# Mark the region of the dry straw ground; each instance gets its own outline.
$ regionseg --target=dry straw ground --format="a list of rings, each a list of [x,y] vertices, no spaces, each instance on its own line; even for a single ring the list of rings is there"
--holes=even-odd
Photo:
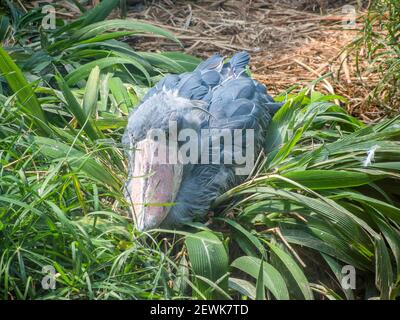
[[[144,5],[140,4],[130,8],[129,16],[138,19],[148,21],[174,32],[183,43],[185,52],[205,58],[215,52],[229,55],[238,50],[247,50],[252,54],[251,69],[254,77],[267,85],[270,91],[275,94],[287,89],[295,84],[304,85],[321,76],[329,74],[321,84],[322,90],[349,98],[348,110],[368,123],[380,118],[385,114],[372,105],[367,105],[365,100],[370,88],[377,80],[374,75],[364,75],[361,80],[356,74],[353,58],[342,51],[344,47],[355,38],[360,27],[360,18],[364,13],[368,4],[355,1],[325,0],[316,1],[304,0],[287,0],[283,1],[269,0],[237,1],[239,0],[201,1],[175,1],[166,0],[148,2]],[[183,49],[170,42],[164,40],[148,38],[137,43],[143,50],[181,50]],[[342,21],[347,19],[342,7],[346,5],[353,5],[357,13],[356,24],[352,27],[344,26]]]

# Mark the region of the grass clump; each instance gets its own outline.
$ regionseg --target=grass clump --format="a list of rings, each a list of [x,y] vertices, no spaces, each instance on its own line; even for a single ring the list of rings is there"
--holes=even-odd
[[[376,105],[385,110],[388,114],[392,116],[398,113],[400,106],[400,35],[399,27],[400,4],[397,0],[378,0],[373,1],[367,13],[363,16],[362,25],[359,35],[349,46],[350,51],[355,53],[357,72],[361,81],[369,90],[367,101]]]

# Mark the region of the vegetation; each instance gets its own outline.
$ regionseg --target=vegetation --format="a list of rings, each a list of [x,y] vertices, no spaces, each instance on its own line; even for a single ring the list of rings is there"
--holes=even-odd
[[[8,1],[9,14],[1,18],[2,47],[0,53],[0,299],[256,299],[394,299],[400,295],[400,191],[398,187],[400,175],[400,116],[367,126],[346,113],[338,104],[347,102],[339,96],[324,95],[314,90],[314,85],[295,93],[291,89],[276,98],[285,104],[274,117],[268,132],[267,156],[261,158],[251,177],[244,183],[221,196],[214,205],[215,214],[210,224],[192,223],[181,230],[155,230],[148,233],[139,233],[130,219],[122,188],[126,167],[120,143],[128,112],[137,105],[142,95],[165,73],[192,70],[200,60],[184,54],[138,52],[124,42],[124,38],[150,33],[177,41],[173,35],[159,28],[132,20],[104,20],[120,0],[103,2],[74,21],[58,21],[56,30],[45,30],[40,27],[41,11],[24,14]],[[342,289],[343,265],[354,266],[357,276],[356,289]],[[46,265],[55,268],[56,285],[54,290],[43,289],[42,282]]]
[[[349,46],[350,52],[355,52],[357,70],[359,77],[366,87],[371,89],[367,100],[383,108],[391,115],[398,113],[400,104],[400,36],[399,26],[400,6],[399,1],[393,0],[377,0],[372,2],[371,8],[363,18],[363,25],[360,34]],[[377,80],[371,82],[371,75],[375,75]]]

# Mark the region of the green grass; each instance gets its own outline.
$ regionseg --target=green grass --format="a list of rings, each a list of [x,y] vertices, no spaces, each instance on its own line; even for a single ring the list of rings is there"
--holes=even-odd
[[[133,299],[148,299],[169,298],[178,294],[168,288],[167,281],[174,279],[174,264],[169,257],[168,250],[164,251],[164,241],[151,239],[134,231],[131,221],[124,216],[125,208],[121,193],[112,190],[78,166],[71,165],[67,155],[56,159],[45,155],[42,150],[43,144],[38,145],[34,140],[36,136],[24,123],[25,115],[14,108],[5,109],[2,103],[1,109],[0,140],[0,238],[0,299],[75,299],[79,298],[114,299],[126,298]],[[58,273],[56,290],[43,290],[41,284],[43,276],[42,268],[48,265],[53,266]],[[90,153],[79,161],[91,160],[94,153]]]
[[[120,142],[129,110],[137,105],[149,86],[165,73],[193,69],[199,60],[180,53],[143,53],[127,46],[119,37],[139,31],[155,32],[176,41],[172,35],[148,25],[120,21],[98,24],[90,10],[74,22],[60,22],[60,28],[39,36],[46,39],[27,46],[27,33],[23,23],[38,12],[25,17],[17,14],[0,24],[0,31],[8,23],[0,58],[0,299],[350,299],[394,299],[399,296],[400,278],[400,120],[398,116],[368,127],[348,114],[335,101],[346,102],[342,97],[321,94],[312,89],[317,82],[295,94],[289,90],[277,98],[286,103],[274,117],[267,133],[266,156],[261,159],[249,180],[218,198],[213,207],[215,214],[211,224],[195,222],[179,230],[157,230],[139,234],[128,214],[128,206],[123,196],[122,183],[126,177],[126,162]],[[343,290],[340,285],[343,265],[354,265],[357,274],[356,289]],[[56,289],[48,290],[42,288],[43,269],[48,265],[56,270]],[[34,68],[23,59],[32,52],[42,61]],[[83,39],[79,31],[86,27],[96,33]],[[106,0],[101,8],[103,16],[112,9]],[[40,33],[31,28],[34,40]],[[97,39],[93,47],[90,39]]]
[[[373,126],[365,126],[347,115],[323,96],[315,92],[310,94],[305,90],[298,95],[289,95],[289,100],[275,116],[267,134],[275,141],[270,147],[271,151],[261,164],[257,172],[250,180],[226,193],[218,199],[217,206],[226,205],[225,212],[234,217],[227,221],[232,232],[231,237],[247,256],[258,258],[266,255],[266,259],[284,278],[291,298],[306,298],[304,288],[308,287],[330,298],[364,298],[379,297],[383,299],[395,298],[398,294],[400,279],[399,267],[400,229],[399,190],[400,156],[399,149],[400,127],[399,117]],[[277,246],[287,254],[291,266],[302,266],[307,279],[301,281],[289,275],[287,268],[282,269],[283,257],[274,257],[278,252],[269,250],[270,255],[259,250],[264,247],[271,249],[271,245]],[[353,265],[357,271],[357,289],[344,291],[340,289],[341,270],[344,265]],[[368,157],[372,161],[366,164]],[[330,291],[335,291],[334,297]]]
[[[355,53],[355,57],[358,75],[361,81],[369,91],[366,102],[375,104],[387,114],[392,116],[398,113],[400,106],[400,34],[399,28],[400,2],[396,0],[377,0],[372,2],[371,6],[366,14],[363,18],[363,25],[357,38],[348,46],[349,52]],[[372,84],[367,81],[363,80],[363,77],[368,79],[371,74],[376,76],[378,80]],[[367,60],[368,64],[363,63]]]

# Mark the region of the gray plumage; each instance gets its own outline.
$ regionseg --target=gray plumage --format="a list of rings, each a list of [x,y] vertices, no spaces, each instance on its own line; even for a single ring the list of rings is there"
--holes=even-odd
[[[189,127],[199,131],[208,128],[223,129],[254,129],[255,135],[255,151],[256,157],[261,151],[266,140],[265,132],[272,115],[280,106],[267,93],[265,86],[248,76],[246,69],[250,57],[245,51],[234,55],[229,62],[224,63],[224,58],[219,55],[214,55],[199,65],[193,72],[189,72],[178,75],[169,75],[165,77],[154,87],[148,91],[140,106],[131,112],[126,130],[122,140],[127,149],[134,147],[136,142],[144,138],[149,130],[154,128],[167,130],[169,121],[177,120],[179,130]],[[243,177],[235,174],[235,163],[230,165],[222,164],[189,164],[184,166],[182,181],[174,205],[161,226],[168,227],[192,220],[196,216],[204,216],[208,211],[213,200],[231,187],[243,181]],[[130,180],[134,161],[133,152],[128,151]],[[221,158],[224,151],[221,149]],[[246,148],[245,142],[242,147]]]

